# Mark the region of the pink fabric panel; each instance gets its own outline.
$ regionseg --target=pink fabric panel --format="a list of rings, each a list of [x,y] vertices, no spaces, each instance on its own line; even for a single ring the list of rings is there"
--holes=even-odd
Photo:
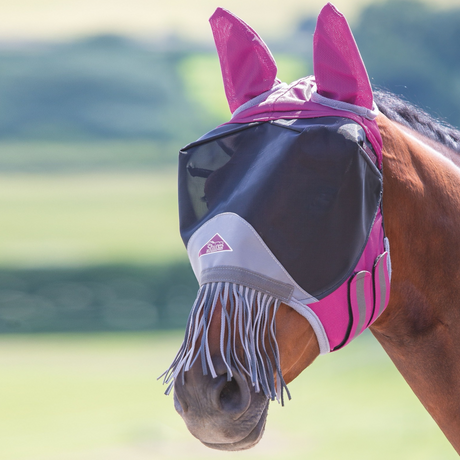
[[[313,44],[313,54],[314,72],[319,94],[325,97],[372,109],[373,97],[368,75],[351,31],[345,18],[334,6],[328,3],[322,10],[318,18]]]
[[[341,286],[329,295],[320,301],[309,305],[309,306],[319,318],[325,330],[330,346],[331,351],[342,342],[345,336],[349,322],[349,317],[348,308],[346,308],[348,296],[348,279]]]
[[[349,318],[348,309],[343,307],[348,301],[349,278],[339,288],[329,295],[318,302],[308,305],[319,318],[325,329],[330,345],[331,350],[341,344],[346,334],[349,322]],[[365,249],[358,262],[355,269],[356,272],[371,270],[374,265],[377,255],[384,254],[382,220],[382,216],[379,209]],[[366,314],[365,324],[361,329],[360,333],[366,328],[373,310],[373,302],[371,277],[369,273],[367,294],[366,294],[369,310]],[[354,338],[358,322],[358,317],[356,312],[357,304],[355,303],[353,312],[354,324],[347,343]],[[382,310],[386,307],[389,299],[389,282],[388,273],[386,270],[388,283],[387,296],[385,305]],[[377,318],[373,317],[372,322]]]
[[[384,239],[382,224],[382,215],[380,209],[379,210],[374,221],[374,224],[372,229],[365,249],[356,267],[356,271],[366,270],[370,271],[374,265],[376,259],[379,255],[384,253],[385,249],[383,243],[383,237]]]
[[[277,67],[273,57],[266,45],[256,32],[244,22],[225,9],[218,8],[210,19],[212,30],[220,62],[225,90],[230,109],[232,113],[242,104],[266,91],[270,90],[276,82]]]

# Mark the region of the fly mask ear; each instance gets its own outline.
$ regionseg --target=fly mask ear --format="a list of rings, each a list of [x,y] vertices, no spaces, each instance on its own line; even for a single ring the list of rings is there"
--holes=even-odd
[[[271,89],[280,80],[276,79],[277,69],[275,61],[267,46],[254,30],[243,21],[226,10],[218,7],[210,20],[212,30],[220,62],[226,96],[232,113],[241,105],[259,95]]]
[[[368,75],[350,28],[344,16],[329,2],[322,10],[318,18],[313,43],[313,57],[314,71],[317,87],[317,94],[325,98],[343,102],[373,110],[373,95]],[[317,99],[318,103],[324,103]]]

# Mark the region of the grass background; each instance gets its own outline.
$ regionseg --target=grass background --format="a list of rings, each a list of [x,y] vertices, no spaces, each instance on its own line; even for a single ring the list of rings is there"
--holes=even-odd
[[[183,334],[177,332],[158,332],[154,333],[129,333],[0,336],[0,439],[1,459],[8,460],[149,460],[218,458],[263,460],[280,459],[337,459],[448,460],[458,457],[371,335],[365,334],[340,352],[321,357],[289,386],[294,398],[283,407],[272,402],[264,438],[253,450],[234,453],[213,451],[203,446],[188,433],[184,424],[173,408],[172,397],[163,396],[164,387],[155,379],[168,365],[179,345]]]
[[[184,259],[186,254],[179,235],[175,168],[168,167],[155,172],[60,174],[30,174],[0,175],[0,265],[14,267],[57,266],[129,263],[151,264]]]

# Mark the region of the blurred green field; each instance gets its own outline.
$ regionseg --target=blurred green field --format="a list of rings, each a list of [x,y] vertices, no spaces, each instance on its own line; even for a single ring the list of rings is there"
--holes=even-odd
[[[178,151],[182,146],[178,143],[156,142],[152,140],[102,140],[98,141],[65,142],[47,141],[0,141],[0,170],[2,174],[15,173],[36,173],[41,174],[61,172],[76,173],[95,172],[99,171],[123,173],[147,168],[151,170],[156,168],[176,165]]]
[[[365,334],[340,352],[321,357],[289,387],[294,398],[283,408],[272,402],[265,436],[257,447],[249,451],[237,453],[216,452],[203,446],[188,433],[181,419],[174,411],[172,398],[163,395],[164,388],[155,378],[166,368],[179,346],[182,334],[174,332],[160,333],[139,333],[0,336],[0,457],[4,460],[149,460],[218,458],[265,460],[284,459],[357,460],[361,459],[386,460],[450,460],[458,457],[370,334]]]
[[[178,225],[176,172],[175,168],[160,168],[155,172],[146,172],[66,174],[17,174],[0,176],[0,265],[11,267],[61,266],[138,263],[143,264],[156,264],[165,261],[170,262],[186,257],[184,248],[179,236]]]

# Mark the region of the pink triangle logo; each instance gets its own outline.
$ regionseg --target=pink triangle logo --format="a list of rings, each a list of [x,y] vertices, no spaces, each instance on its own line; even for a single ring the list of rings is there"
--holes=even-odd
[[[223,238],[217,233],[200,249],[198,256],[201,257],[201,256],[215,253],[219,252],[230,251],[234,251]]]

